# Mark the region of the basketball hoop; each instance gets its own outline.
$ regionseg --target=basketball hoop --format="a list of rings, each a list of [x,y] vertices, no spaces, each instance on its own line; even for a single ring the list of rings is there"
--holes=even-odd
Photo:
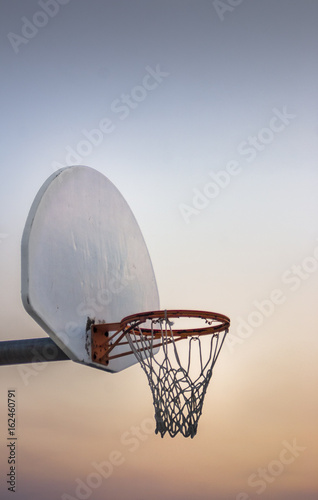
[[[135,314],[124,318],[120,324],[111,325],[107,331],[114,330],[114,326],[118,327],[116,332],[111,338],[107,339],[108,353],[104,354],[104,362],[111,358],[111,352],[119,342],[127,343],[123,340],[126,336],[130,349],[124,355],[134,353],[146,375],[152,392],[155,411],[156,428],[155,432],[163,436],[168,432],[172,438],[180,433],[185,437],[194,437],[197,431],[198,422],[201,415],[205,395],[212,375],[212,371],[218,357],[230,324],[229,318],[221,314],[203,311],[183,310],[167,310]],[[174,324],[173,320],[185,317],[203,321],[203,326],[192,328],[173,328]],[[184,361],[182,355],[176,344],[181,340],[188,341],[188,350]],[[102,327],[108,325],[94,325],[95,332]],[[209,337],[206,342],[202,340],[204,336]],[[160,353],[156,354],[157,350],[162,345]]]

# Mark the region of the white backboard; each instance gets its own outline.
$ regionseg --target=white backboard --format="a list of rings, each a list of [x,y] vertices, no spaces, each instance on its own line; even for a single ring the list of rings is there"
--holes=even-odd
[[[22,239],[22,299],[25,309],[33,317],[72,360],[109,371],[119,371],[135,363],[135,356],[131,355],[112,360],[106,368],[91,361],[90,323],[114,323],[133,313],[159,309],[159,297],[154,273],[147,248],[136,220],[125,200],[115,186],[100,172],[86,166],[74,166],[61,169],[50,176],[40,189],[29,212]]]

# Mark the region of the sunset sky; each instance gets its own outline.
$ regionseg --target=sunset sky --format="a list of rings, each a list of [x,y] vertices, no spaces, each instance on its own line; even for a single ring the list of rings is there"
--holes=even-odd
[[[29,207],[42,183],[58,168],[74,164],[88,165],[106,175],[120,190],[136,216],[151,255],[159,289],[161,308],[187,308],[217,311],[231,317],[231,329],[214,370],[195,439],[155,435],[151,393],[144,372],[136,365],[115,375],[70,362],[1,367],[0,417],[0,499],[13,498],[8,488],[7,390],[17,390],[17,489],[14,500],[67,500],[74,499],[111,500],[316,500],[318,495],[317,464],[318,371],[317,362],[318,228],[315,218],[318,211],[317,31],[318,3],[310,0],[112,0],[21,0],[1,3],[1,194],[0,199],[1,341],[47,336],[23,308],[20,295],[20,242]]]

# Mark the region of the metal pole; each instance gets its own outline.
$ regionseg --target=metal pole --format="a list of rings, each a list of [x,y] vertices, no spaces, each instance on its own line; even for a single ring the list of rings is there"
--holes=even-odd
[[[53,361],[69,360],[70,358],[56,345],[52,339],[48,338],[43,338],[39,339],[31,339],[8,341],[4,341],[0,342],[0,365],[6,365],[28,363],[33,363]]]

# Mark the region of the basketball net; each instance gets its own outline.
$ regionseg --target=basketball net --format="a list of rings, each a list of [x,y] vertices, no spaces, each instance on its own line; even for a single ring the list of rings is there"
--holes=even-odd
[[[125,333],[131,348],[147,376],[152,393],[155,412],[156,428],[155,432],[163,437],[167,432],[173,437],[180,433],[185,437],[194,437],[197,432],[198,422],[201,415],[204,400],[208,385],[212,376],[212,371],[228,331],[227,328],[217,333],[212,333],[203,343],[199,335],[189,334],[182,338],[183,342],[188,342],[188,351],[185,362],[181,362],[176,343],[181,337],[177,334],[182,330],[173,330],[172,323],[166,313],[164,318],[149,319],[151,324],[150,328],[144,329],[138,324],[131,323]],[[158,345],[162,346],[160,357],[153,353]]]

